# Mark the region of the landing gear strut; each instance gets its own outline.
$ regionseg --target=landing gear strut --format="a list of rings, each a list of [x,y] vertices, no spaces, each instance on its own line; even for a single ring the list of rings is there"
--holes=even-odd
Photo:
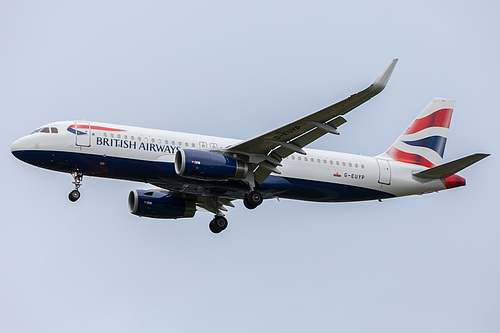
[[[72,202],[73,202],[77,201],[80,197],[81,195],[78,189],[82,185],[83,173],[78,171],[76,171],[70,174],[73,176],[74,180],[73,184],[75,185],[75,189],[70,192],[68,196],[69,200]]]
[[[246,208],[250,209],[254,209],[258,206],[263,202],[263,198],[261,194],[259,192],[255,191],[251,191],[251,192],[245,195],[243,201]]]

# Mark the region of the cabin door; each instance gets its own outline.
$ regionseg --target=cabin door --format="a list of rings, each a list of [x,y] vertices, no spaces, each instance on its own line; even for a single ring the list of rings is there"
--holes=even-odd
[[[91,145],[91,132],[90,123],[78,122],[75,124],[76,146],[90,147]]]
[[[391,171],[389,161],[381,159],[377,159],[377,161],[379,168],[379,183],[387,185],[390,185],[391,179]]]

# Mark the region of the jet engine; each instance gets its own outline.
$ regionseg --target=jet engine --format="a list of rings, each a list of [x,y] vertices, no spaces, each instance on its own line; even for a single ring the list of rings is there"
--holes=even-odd
[[[157,218],[172,219],[192,217],[194,216],[196,209],[195,202],[188,200],[164,192],[149,190],[134,190],[129,193],[128,202],[130,212],[135,215],[153,218]]]
[[[190,149],[181,149],[176,152],[175,159],[175,170],[178,175],[190,178],[206,180],[218,180],[239,179],[243,179],[247,176],[248,170],[248,165],[243,162],[221,154],[206,151]]]

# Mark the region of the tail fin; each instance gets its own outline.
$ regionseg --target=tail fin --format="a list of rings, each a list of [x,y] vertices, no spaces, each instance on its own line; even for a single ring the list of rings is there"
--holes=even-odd
[[[425,166],[430,168],[441,164],[443,157],[454,105],[454,100],[438,98],[434,98],[423,110],[406,130],[392,145],[386,152],[378,156],[379,157],[407,163]]]

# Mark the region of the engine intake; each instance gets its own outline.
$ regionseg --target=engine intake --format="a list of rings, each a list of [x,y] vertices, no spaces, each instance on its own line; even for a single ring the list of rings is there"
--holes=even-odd
[[[244,179],[248,173],[248,165],[243,162],[221,154],[206,151],[190,149],[181,149],[176,152],[175,159],[175,170],[178,175],[190,178],[210,180]]]
[[[196,211],[195,202],[188,200],[166,193],[158,191],[146,190],[134,190],[129,193],[128,202],[130,212],[135,215],[153,218],[175,219],[182,218],[193,217]]]

